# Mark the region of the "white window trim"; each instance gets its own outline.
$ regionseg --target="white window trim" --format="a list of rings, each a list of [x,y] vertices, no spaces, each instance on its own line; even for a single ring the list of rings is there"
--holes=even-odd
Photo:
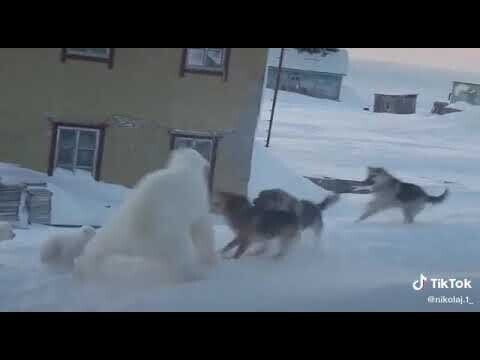
[[[80,51],[72,50],[72,48],[65,48],[66,54],[67,56],[70,55],[82,56],[87,57],[101,59],[107,60],[109,59],[111,54],[111,50],[110,48],[106,48],[107,52],[106,55],[93,54],[88,52],[84,52]]]
[[[174,135],[174,149],[175,147],[175,142],[179,139],[183,139],[192,140],[193,142],[200,141],[206,141],[210,142],[211,145],[209,157],[209,162],[210,164],[213,158],[214,146],[214,138],[212,137],[198,137],[186,135]]]
[[[80,131],[88,131],[95,132],[96,134],[95,146],[93,162],[92,167],[92,175],[95,179],[96,176],[98,152],[99,148],[100,133],[100,129],[69,126],[58,126],[57,128],[56,141],[55,154],[54,169],[56,169],[58,164],[59,144],[60,134],[62,129],[67,130],[76,130],[74,154],[72,170],[73,174],[77,168],[77,160]]]
[[[185,70],[190,71],[197,71],[195,70],[222,73],[225,71],[225,65],[226,67],[225,61],[227,48],[187,48],[186,51],[187,51],[187,55],[185,61]],[[204,65],[192,65],[188,63],[188,51],[191,49],[202,49],[204,54],[203,55],[203,61],[205,64],[207,55],[208,49],[222,49],[222,58],[221,65],[217,67],[215,67]]]

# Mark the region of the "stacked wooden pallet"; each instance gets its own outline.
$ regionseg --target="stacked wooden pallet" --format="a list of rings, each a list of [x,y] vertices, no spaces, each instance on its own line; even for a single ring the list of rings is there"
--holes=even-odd
[[[46,183],[25,183],[12,185],[8,185],[0,183],[0,221],[5,221],[16,224],[26,226],[26,220],[30,223],[51,224],[52,200],[52,192],[46,189]]]
[[[52,200],[52,192],[45,188],[47,184],[34,184],[36,186],[28,187],[27,192],[26,204],[28,213],[28,223],[51,224]],[[44,186],[43,188],[39,186]]]
[[[26,189],[26,185],[5,185],[0,183],[0,221],[17,222],[20,220],[20,211],[22,199],[22,194]]]

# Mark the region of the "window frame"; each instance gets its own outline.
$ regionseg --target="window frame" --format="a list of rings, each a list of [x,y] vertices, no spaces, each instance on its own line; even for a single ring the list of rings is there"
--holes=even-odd
[[[208,48],[183,48],[182,53],[180,71],[180,76],[183,77],[185,76],[185,73],[200,74],[222,77],[223,81],[228,81],[229,64],[230,62],[231,48],[220,48],[224,50],[223,57],[223,67],[218,70],[206,68],[205,69],[199,68],[189,68],[187,64],[187,54],[189,49],[210,49]]]
[[[175,142],[177,138],[184,138],[196,140],[212,140],[212,147],[210,159],[210,171],[209,175],[208,188],[210,192],[212,192],[214,180],[216,165],[217,156],[218,144],[220,137],[215,135],[209,135],[197,134],[184,131],[170,131],[170,151],[173,151],[175,148]]]
[[[90,61],[94,62],[105,63],[107,64],[109,69],[113,68],[115,49],[113,48],[108,48],[108,56],[104,57],[92,55],[85,55],[72,53],[68,53],[68,48],[61,48],[61,63],[65,63],[67,59],[78,60]]]
[[[183,135],[179,134],[176,134],[173,143],[173,147],[175,150],[175,145],[176,141],[180,139],[184,139],[192,141],[207,141],[211,143],[211,147],[208,161],[211,162],[213,158],[213,155],[214,141],[213,137],[203,136],[196,136],[194,137],[190,135],[190,136]]]
[[[80,133],[80,131],[91,131],[96,133],[96,138],[93,162],[91,172],[92,176],[96,181],[100,181],[101,168],[103,156],[105,133],[105,125],[91,125],[55,122],[53,125],[51,140],[48,171],[48,175],[52,176],[55,170],[58,166],[59,144],[60,134],[62,129],[72,130],[76,131],[75,153],[73,161],[73,172],[77,169],[86,170],[76,166],[78,150],[78,144]]]

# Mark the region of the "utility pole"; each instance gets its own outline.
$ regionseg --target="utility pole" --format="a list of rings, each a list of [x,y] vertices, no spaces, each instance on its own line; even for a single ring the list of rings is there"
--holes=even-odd
[[[280,78],[283,61],[284,53],[285,48],[281,48],[280,55],[279,63],[274,94],[272,107],[270,116],[269,125],[266,143],[266,147],[269,147],[270,141],[271,133],[273,122],[276,103],[278,92],[280,82]]]

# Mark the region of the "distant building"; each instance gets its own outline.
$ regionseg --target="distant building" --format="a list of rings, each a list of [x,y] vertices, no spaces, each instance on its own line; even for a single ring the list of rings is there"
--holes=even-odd
[[[454,81],[452,87],[452,91],[450,94],[449,99],[452,104],[456,102],[461,101],[468,103],[472,105],[480,105],[480,84],[468,83],[466,82]]]
[[[296,49],[290,48],[286,48],[284,54],[284,58],[281,72],[279,89],[286,91],[298,93],[318,98],[324,98],[334,100],[340,100],[341,87],[343,78],[348,73],[348,53],[345,49],[340,49],[336,52],[332,52],[325,56],[318,54],[299,53]],[[272,48],[269,53],[267,79],[267,88],[274,89],[277,79],[280,50],[279,48]]]
[[[376,93],[374,101],[374,112],[381,113],[406,114],[414,114],[416,111],[416,106],[417,98],[418,94],[382,94]]]

